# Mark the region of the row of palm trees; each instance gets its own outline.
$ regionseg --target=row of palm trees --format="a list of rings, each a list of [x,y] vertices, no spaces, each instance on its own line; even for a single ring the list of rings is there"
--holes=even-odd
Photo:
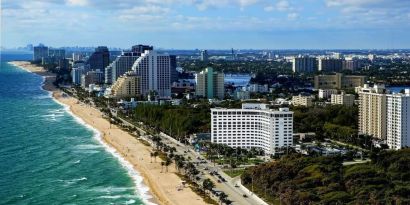
[[[212,161],[215,166],[217,158],[218,159],[229,159],[229,164],[233,167],[239,166],[241,164],[246,164],[250,158],[255,158],[256,156],[260,156],[264,154],[263,150],[261,149],[253,148],[249,150],[245,149],[239,147],[235,148],[230,147],[224,144],[219,144],[208,142],[200,142],[201,147],[204,147],[206,154],[206,158]]]
[[[201,178],[198,176],[200,172],[196,167],[194,163],[190,161],[191,159],[190,157],[186,158],[183,155],[175,154],[176,148],[168,145],[162,142],[160,137],[157,135],[152,135],[151,139],[154,145],[154,149],[151,153],[151,163],[153,157],[156,163],[156,157],[163,156],[163,161],[161,162],[162,170],[165,166],[165,171],[168,172],[168,166],[174,163],[176,171],[180,174],[185,176],[192,182],[193,182],[196,187],[200,189],[201,192],[210,195],[215,187],[215,184],[209,179],[205,179],[200,185],[197,183]],[[222,192],[217,196],[221,204],[232,204],[225,193]]]

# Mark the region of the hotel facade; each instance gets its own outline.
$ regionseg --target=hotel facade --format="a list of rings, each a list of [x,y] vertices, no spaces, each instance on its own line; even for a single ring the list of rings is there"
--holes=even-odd
[[[277,153],[279,148],[289,147],[293,145],[293,113],[287,108],[279,108],[279,110],[274,110],[268,109],[266,104],[243,104],[241,109],[237,109],[215,108],[211,109],[211,143],[225,144],[234,148],[238,147],[246,149],[255,148],[261,148],[267,154],[273,154]]]

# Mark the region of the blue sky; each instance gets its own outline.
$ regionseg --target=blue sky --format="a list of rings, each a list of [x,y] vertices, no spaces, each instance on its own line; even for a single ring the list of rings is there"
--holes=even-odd
[[[410,48],[410,0],[1,0],[1,42],[4,47],[24,46],[29,43],[37,44],[41,42],[54,47],[79,45],[80,46],[91,46],[104,45],[125,48],[138,43],[150,44],[162,48],[191,49],[195,48],[204,49],[250,48],[261,49],[293,49],[366,48]]]

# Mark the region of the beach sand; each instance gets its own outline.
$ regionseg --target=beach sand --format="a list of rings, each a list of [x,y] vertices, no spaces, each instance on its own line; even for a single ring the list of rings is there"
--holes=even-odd
[[[24,69],[42,76],[45,76],[44,89],[53,92],[53,97],[58,101],[70,107],[71,112],[96,129],[100,132],[104,141],[110,146],[116,149],[128,162],[132,164],[134,168],[143,178],[144,183],[148,186],[154,198],[153,202],[158,204],[171,205],[182,205],[186,204],[193,205],[199,205],[208,204],[188,187],[184,188],[178,192],[177,187],[181,185],[182,180],[176,175],[175,165],[171,164],[168,168],[168,172],[161,172],[161,160],[157,157],[156,161],[151,163],[151,159],[150,155],[152,148],[144,145],[139,141],[128,133],[113,125],[110,126],[110,122],[102,117],[102,113],[98,110],[82,103],[76,99],[62,94],[63,93],[52,84],[56,76],[51,73],[45,72],[43,68],[32,65],[28,62],[22,61],[15,61],[11,63]]]

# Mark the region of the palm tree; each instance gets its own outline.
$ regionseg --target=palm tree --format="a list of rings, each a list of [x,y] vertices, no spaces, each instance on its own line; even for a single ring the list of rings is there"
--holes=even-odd
[[[159,154],[156,150],[153,154],[155,162],[156,162],[156,158]]]
[[[221,204],[226,201],[228,196],[223,192],[221,192],[219,196],[219,199]]]
[[[161,162],[161,173],[164,172],[164,168],[165,162]]]
[[[152,158],[154,157],[154,153],[152,151],[150,154],[151,162],[152,164]]]
[[[215,186],[215,184],[209,179],[205,179],[202,184],[203,188],[206,190],[211,191]]]
[[[166,172],[168,172],[168,166],[172,163],[171,159],[167,157],[165,162]]]

